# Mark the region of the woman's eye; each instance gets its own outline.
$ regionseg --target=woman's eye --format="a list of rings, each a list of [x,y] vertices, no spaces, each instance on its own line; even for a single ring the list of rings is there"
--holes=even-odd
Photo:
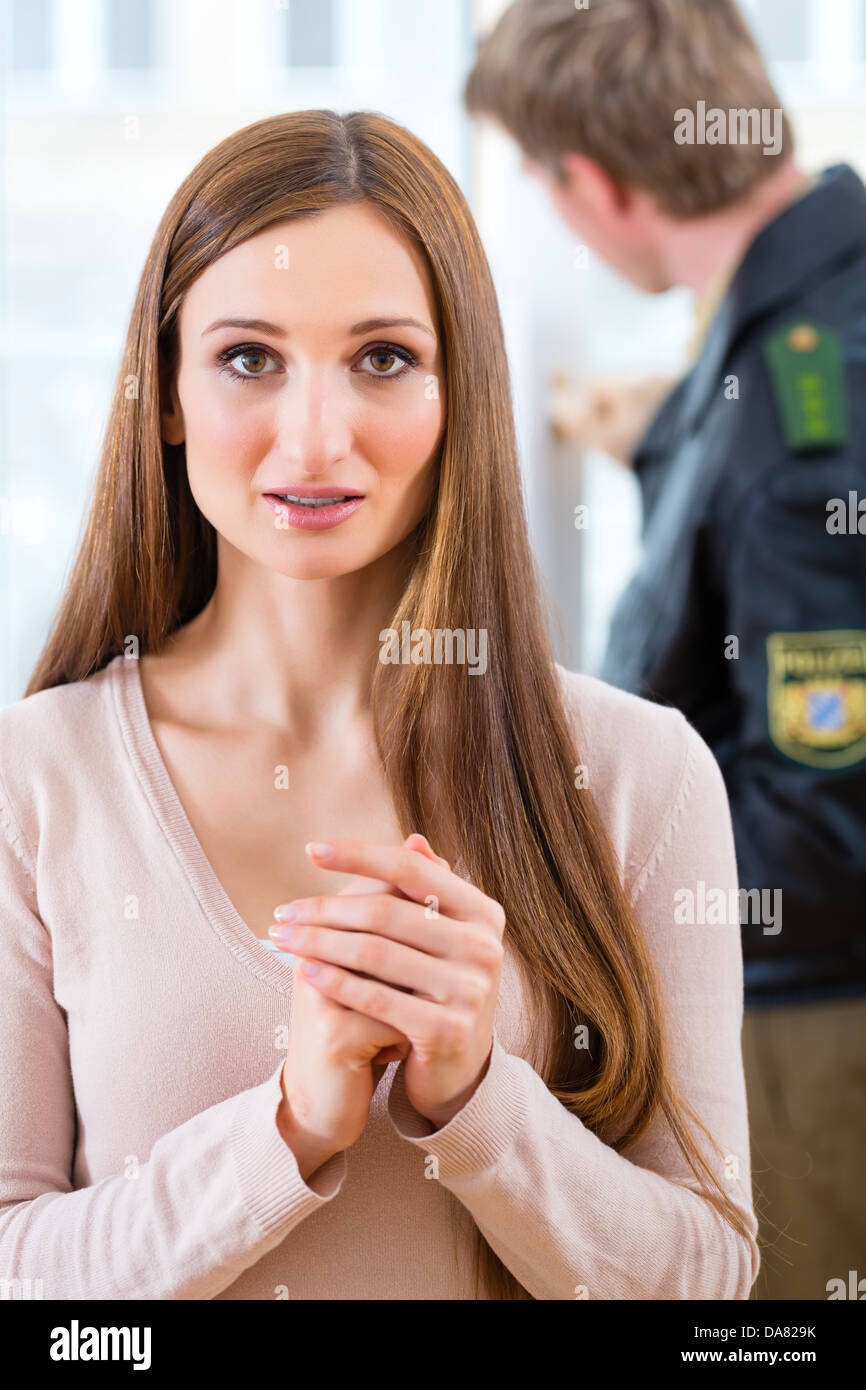
[[[220,370],[234,380],[247,382],[279,370],[276,363],[270,370],[266,364],[275,362],[268,351],[256,346],[237,346],[225,350],[217,359],[223,364]],[[389,345],[383,345],[368,350],[359,361],[359,366],[367,377],[385,380],[397,379],[417,365],[418,360],[409,349]]]
[[[417,364],[417,358],[406,349],[387,346],[380,346],[367,351],[360,361],[361,365],[369,361],[370,369],[365,374],[383,379],[395,379],[404,375],[409,369]]]
[[[274,361],[265,350],[255,347],[234,347],[220,354],[219,361],[224,364],[221,370],[236,380],[249,381],[257,377],[273,373],[266,370],[267,361]],[[235,363],[239,363],[243,369],[239,370]]]

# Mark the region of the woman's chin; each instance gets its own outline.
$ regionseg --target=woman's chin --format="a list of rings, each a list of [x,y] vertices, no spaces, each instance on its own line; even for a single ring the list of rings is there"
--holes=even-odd
[[[376,557],[363,557],[347,554],[339,554],[335,552],[329,555],[319,554],[286,554],[275,559],[271,554],[265,562],[267,567],[287,577],[298,580],[309,581],[340,578],[358,572]]]

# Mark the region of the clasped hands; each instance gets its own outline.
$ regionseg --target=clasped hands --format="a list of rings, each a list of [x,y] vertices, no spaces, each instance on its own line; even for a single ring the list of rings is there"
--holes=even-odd
[[[399,848],[346,839],[305,847],[316,867],[380,880],[388,889],[379,893],[342,890],[339,894],[299,899],[275,909],[276,924],[268,931],[275,945],[303,959],[302,973],[312,986],[340,1004],[402,1031],[407,1045],[383,1051],[404,1058],[405,1095],[415,1110],[440,1129],[467,1103],[487,1072],[493,1043],[493,1023],[503,956],[504,911],[501,905],[458,876],[421,835],[413,834]]]

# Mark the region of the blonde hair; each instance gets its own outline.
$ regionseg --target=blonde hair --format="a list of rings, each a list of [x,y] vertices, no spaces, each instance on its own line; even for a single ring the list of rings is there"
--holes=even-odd
[[[779,156],[793,155],[793,134],[753,38],[733,0],[589,0],[588,8],[576,8],[573,0],[515,0],[482,43],[463,95],[469,112],[491,116],[507,130],[530,158],[560,176],[559,158],[566,153],[586,154],[621,184],[645,189],[668,214],[683,218],[712,212],[744,197],[779,167],[779,157],[768,157],[762,143],[677,143],[674,138],[677,111],[696,111],[699,102],[738,117],[738,129],[745,128],[747,112],[780,111]]]

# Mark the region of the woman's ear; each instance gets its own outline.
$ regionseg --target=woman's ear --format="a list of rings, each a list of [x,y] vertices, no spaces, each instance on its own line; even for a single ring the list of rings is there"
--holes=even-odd
[[[167,383],[166,378],[161,378],[160,396],[161,406],[161,430],[163,441],[171,445],[178,445],[183,443],[185,438],[183,415],[175,382]]]

